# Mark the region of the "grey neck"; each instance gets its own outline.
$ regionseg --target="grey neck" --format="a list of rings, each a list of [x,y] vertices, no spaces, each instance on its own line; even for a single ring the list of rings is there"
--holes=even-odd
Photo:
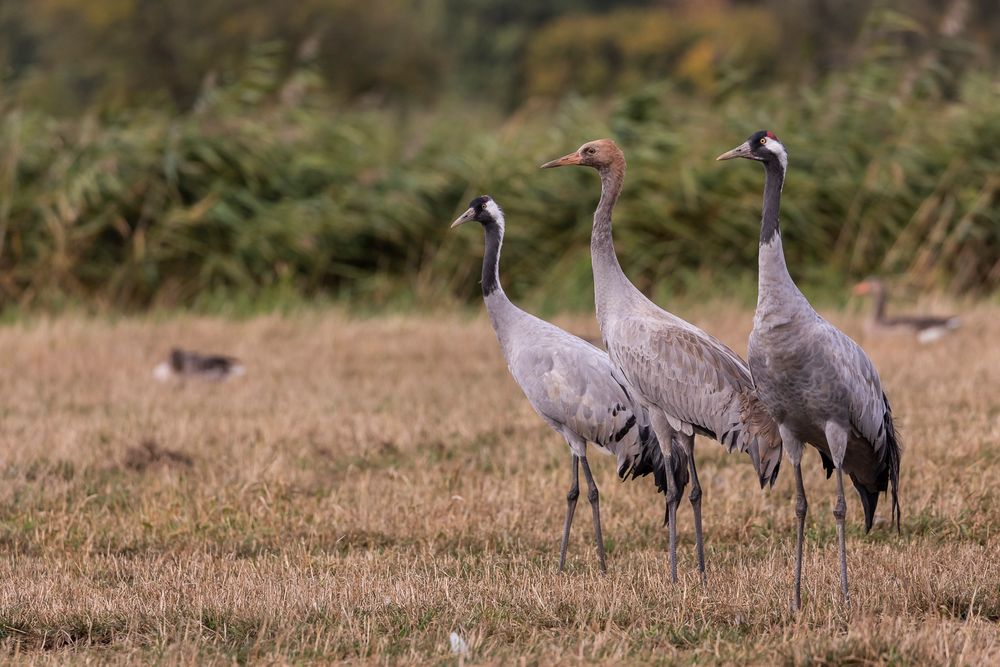
[[[594,214],[591,241],[592,262],[596,288],[598,288],[598,308],[600,308],[600,287],[611,281],[618,282],[627,282],[614,249],[612,233],[612,213],[622,188],[624,177],[624,165],[604,167],[599,171],[601,179],[601,197]]]
[[[779,225],[780,200],[785,173],[785,167],[779,159],[764,162],[766,173],[758,259],[759,264],[758,289],[758,311],[762,304],[770,304],[768,310],[775,308],[784,309],[799,309],[805,300],[792,280],[788,271],[784,255]]]
[[[511,302],[500,285],[499,276],[499,260],[504,232],[503,218],[498,221],[493,221],[483,224],[485,235],[485,249],[482,273],[482,290],[484,301],[489,318],[505,357],[509,360],[511,341],[518,333],[517,321],[525,314]]]

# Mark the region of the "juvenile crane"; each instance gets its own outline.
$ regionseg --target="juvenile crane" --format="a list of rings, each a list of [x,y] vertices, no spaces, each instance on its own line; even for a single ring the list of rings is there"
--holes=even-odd
[[[959,328],[960,322],[959,317],[924,315],[887,315],[886,310],[888,298],[888,287],[881,279],[869,278],[854,286],[854,294],[864,296],[871,295],[875,301],[866,324],[866,329],[873,334],[889,334],[900,333],[914,335],[920,343],[929,343],[939,339]]]
[[[781,447],[776,427],[754,394],[749,368],[739,356],[715,338],[691,324],[662,309],[643,295],[625,276],[618,261],[612,239],[612,212],[623,185],[626,165],[623,153],[612,140],[599,140],[584,144],[575,152],[542,165],[543,169],[576,164],[595,168],[601,176],[601,199],[594,214],[591,243],[597,318],[616,376],[650,414],[651,424],[661,446],[670,442],[672,436],[680,441],[689,463],[698,570],[706,578],[701,515],[701,491],[694,458],[694,434],[715,438],[732,452],[735,448],[750,454],[762,485],[774,483],[780,463]],[[682,491],[670,487],[668,494],[668,518],[671,579],[677,580],[676,545],[676,509]],[[664,457],[670,460],[672,452],[664,451]]]
[[[803,535],[807,506],[801,470],[803,443],[812,444],[820,453],[827,475],[836,472],[838,495],[834,510],[839,542],[841,592],[846,605],[849,601],[844,524],[846,513],[842,472],[848,472],[860,496],[865,514],[866,533],[871,528],[880,492],[886,492],[891,483],[893,517],[899,531],[900,515],[897,490],[901,452],[890,406],[872,361],[855,342],[825,320],[814,310],[790,277],[785,261],[779,227],[780,198],[787,167],[787,150],[772,132],[759,130],[742,145],[719,156],[719,160],[745,158],[762,162],[766,171],[759,247],[759,274],[758,297],[753,329],[749,341],[749,362],[757,392],[778,425],[785,452],[795,468],[797,533],[793,606],[800,609]]]
[[[482,293],[489,317],[511,374],[535,410],[549,426],[565,439],[571,451],[572,481],[567,498],[567,509],[560,551],[560,571],[564,569],[569,535],[579,491],[579,468],[581,464],[589,489],[588,498],[592,507],[596,546],[602,572],[607,571],[599,508],[599,493],[587,459],[587,445],[592,442],[599,450],[616,456],[620,478],[643,476],[652,472],[658,488],[666,494],[668,484],[683,489],[687,482],[687,471],[683,453],[675,444],[673,457],[665,460],[655,434],[650,429],[647,416],[633,401],[628,392],[613,376],[611,364],[606,353],[583,340],[518,308],[506,296],[499,282],[499,261],[505,226],[504,213],[491,197],[481,196],[471,201],[467,210],[452,223],[453,227],[475,220],[483,226],[485,233],[485,252],[482,271]],[[676,466],[668,473],[666,465],[670,461]]]

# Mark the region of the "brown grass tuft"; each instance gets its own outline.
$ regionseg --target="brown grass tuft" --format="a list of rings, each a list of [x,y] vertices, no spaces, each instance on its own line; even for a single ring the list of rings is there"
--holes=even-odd
[[[124,461],[125,467],[138,472],[142,472],[153,466],[160,465],[172,465],[182,467],[189,467],[193,465],[193,458],[185,453],[162,447],[155,440],[145,440],[138,446],[127,449]]]

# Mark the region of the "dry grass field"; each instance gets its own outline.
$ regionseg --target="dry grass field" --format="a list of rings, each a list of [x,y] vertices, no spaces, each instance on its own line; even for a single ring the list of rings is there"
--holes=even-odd
[[[602,500],[610,573],[599,574],[586,499],[580,501],[565,575],[556,573],[569,470],[567,447],[537,417],[511,381],[484,316],[351,318],[329,311],[231,321],[206,318],[38,320],[0,327],[3,464],[0,488],[0,635],[4,661],[149,663],[455,662],[448,635],[457,631],[469,644],[463,662],[541,664],[585,662],[832,664],[998,664],[1000,651],[1000,308],[984,305],[965,309],[963,331],[930,347],[899,340],[863,340],[881,371],[903,435],[902,536],[888,529],[885,500],[872,534],[863,535],[861,504],[850,489],[848,543],[853,609],[838,604],[832,481],[825,480],[815,452],[806,453],[809,506],[803,613],[789,613],[794,530],[792,475],[785,469],[772,492],[759,492],[746,457],[727,456],[716,443],[698,440],[710,582],[703,588],[695,571],[691,514],[686,500],[679,511],[681,583],[668,582],[662,500],[649,478],[621,483],[610,458],[591,456]],[[174,343],[235,354],[247,360],[248,376],[226,384],[156,384],[150,370]],[[705,308],[682,312],[743,353],[752,313],[738,307]],[[592,317],[561,318],[576,333],[597,334]],[[851,335],[861,335],[859,316],[831,314]]]

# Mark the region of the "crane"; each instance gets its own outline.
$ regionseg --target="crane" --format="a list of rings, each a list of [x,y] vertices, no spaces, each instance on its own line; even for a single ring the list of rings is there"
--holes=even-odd
[[[623,185],[626,166],[624,154],[611,139],[587,142],[575,152],[542,165],[542,169],[574,165],[596,168],[601,178],[601,197],[593,218],[591,249],[597,319],[616,375],[648,412],[661,447],[670,441],[671,433],[680,441],[690,467],[691,495],[698,566],[702,579],[706,579],[701,514],[702,491],[695,464],[694,439],[695,433],[716,439],[731,452],[738,449],[751,455],[762,487],[775,482],[781,458],[781,445],[775,425],[755,395],[748,366],[736,353],[699,328],[660,308],[646,297],[627,279],[619,263],[612,240],[612,212]],[[676,509],[681,493],[672,487],[668,492],[669,554],[672,580],[677,581],[676,540]],[[663,456],[669,460],[672,454],[666,449]]]
[[[892,510],[898,532],[900,524],[898,482],[901,452],[890,405],[874,365],[862,348],[817,313],[790,277],[784,256],[779,225],[780,199],[788,162],[787,151],[772,131],[761,130],[751,135],[745,143],[719,156],[718,160],[741,158],[762,162],[765,170],[764,200],[759,241],[758,301],[747,354],[757,393],[778,425],[785,452],[795,469],[797,533],[793,609],[801,609],[801,576],[804,523],[808,507],[800,468],[804,442],[817,448],[828,475],[836,473],[838,495],[833,513],[837,524],[842,599],[849,605],[845,534],[846,502],[844,496],[843,474],[846,470],[860,496],[864,510],[866,533],[871,528],[879,496],[891,484]]]
[[[572,475],[560,552],[560,572],[564,569],[569,535],[579,491],[579,469],[581,465],[588,485],[588,497],[592,510],[596,545],[601,571],[607,571],[599,508],[599,491],[588,463],[587,446],[591,442],[598,450],[616,456],[618,474],[621,478],[642,476],[653,473],[656,486],[666,494],[668,476],[671,486],[683,489],[688,480],[683,451],[675,444],[673,457],[665,459],[644,411],[635,404],[628,390],[614,378],[608,355],[589,343],[520,309],[511,302],[499,283],[499,262],[506,217],[492,197],[484,195],[471,201],[466,211],[452,223],[452,228],[473,220],[481,224],[485,233],[485,250],[482,272],[482,293],[488,314],[510,372],[534,409],[550,427],[564,438],[571,451]],[[670,461],[675,465],[671,470],[665,466]]]
[[[943,337],[960,327],[959,317],[949,316],[917,315],[895,315],[891,316],[886,313],[886,306],[888,299],[888,286],[879,278],[868,278],[854,286],[854,295],[866,296],[871,295],[874,301],[870,315],[866,322],[866,329],[873,334],[886,334],[900,333],[914,335],[920,343],[930,343]]]

